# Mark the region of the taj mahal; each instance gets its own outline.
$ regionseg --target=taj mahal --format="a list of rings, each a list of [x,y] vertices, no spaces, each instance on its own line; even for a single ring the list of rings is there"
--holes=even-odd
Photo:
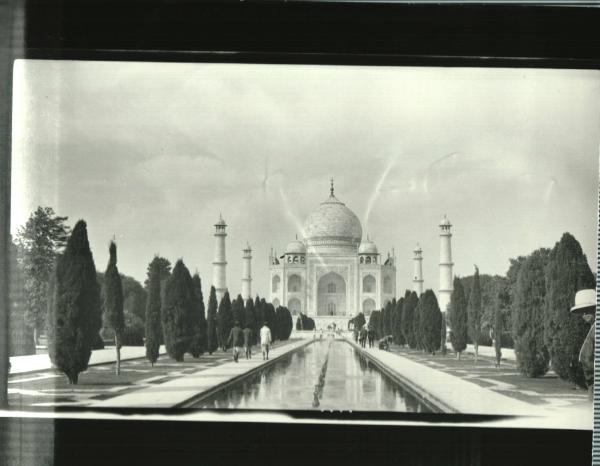
[[[269,256],[269,300],[275,307],[286,306],[293,315],[304,314],[314,319],[318,327],[334,323],[345,326],[349,319],[361,312],[368,318],[373,310],[381,309],[397,295],[396,282],[396,257],[393,249],[384,256],[380,254],[376,244],[367,236],[363,239],[363,229],[360,221],[354,212],[335,196],[332,179],[329,195],[316,210],[308,215],[303,225],[300,240],[297,235],[285,248],[284,253],[279,255],[272,247]],[[444,313],[448,305],[452,291],[451,224],[445,216],[440,223],[440,282],[437,295],[440,308]],[[213,262],[213,283],[219,301],[226,290],[226,260],[225,253],[226,223],[221,217],[215,225],[215,258]],[[251,268],[252,250],[248,244],[243,250],[241,287],[243,299],[251,298]],[[419,296],[423,291],[422,269],[423,252],[418,245],[413,251],[414,271],[412,279],[412,288]]]

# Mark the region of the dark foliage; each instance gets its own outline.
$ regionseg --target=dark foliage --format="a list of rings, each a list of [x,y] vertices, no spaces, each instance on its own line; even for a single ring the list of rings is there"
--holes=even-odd
[[[217,333],[219,341],[219,346],[223,349],[227,349],[227,342],[231,329],[233,326],[233,320],[232,305],[229,294],[226,291],[219,304],[216,321],[217,323]]]
[[[525,375],[532,377],[538,377],[543,375],[549,370],[549,354],[544,341],[544,320],[545,298],[546,293],[544,272],[549,258],[549,249],[540,249],[532,253],[521,266],[518,276],[513,313],[513,335],[518,368]]]
[[[292,316],[289,310],[285,307],[279,306],[276,311],[277,325],[279,339],[282,341],[289,339],[293,328],[293,323]]]
[[[206,350],[211,354],[216,351],[219,345],[218,343],[217,324],[217,304],[216,291],[214,287],[215,286],[211,286],[209,297],[206,322],[207,320]]]
[[[94,339],[98,337],[101,325],[100,302],[100,290],[96,277],[96,271],[88,240],[86,223],[81,219],[75,226],[64,251],[57,259],[50,310],[49,321],[53,327],[51,331],[54,341],[50,346],[51,350],[50,356],[56,367],[67,375],[70,383],[77,384],[79,373],[87,369]]]
[[[196,358],[200,357],[206,350],[207,329],[203,296],[201,284],[201,280],[197,272],[192,278],[193,295],[195,299],[194,306],[194,310],[191,317],[193,331],[193,335],[189,350],[193,357]]]
[[[191,316],[194,315],[196,300],[189,271],[182,260],[178,260],[171,275],[167,280],[164,292],[164,303],[161,310],[162,323],[165,343],[167,352],[171,358],[177,361],[183,361],[185,352],[187,352],[193,336],[194,329]]]
[[[436,296],[432,290],[426,290],[421,296],[419,301],[420,315],[420,339],[423,349],[427,352],[434,354],[439,349],[441,340],[441,334],[442,314],[439,308]]]
[[[468,332],[467,302],[462,282],[460,278],[456,277],[454,279],[449,309],[450,338],[453,349],[459,354],[466,349]]]
[[[403,305],[401,328],[404,337],[410,348],[415,349],[417,346],[417,341],[414,329],[415,312],[418,304],[418,297],[415,291],[411,292],[407,291],[404,298]]]
[[[570,313],[570,308],[573,304],[576,292],[582,289],[595,288],[595,279],[579,243],[570,233],[564,233],[560,240],[551,251],[548,265],[546,269],[546,294],[545,299],[544,340],[549,351],[552,368],[560,378],[567,380],[582,387],[586,387],[585,379],[581,365],[578,358],[581,347],[590,327],[581,317]]]

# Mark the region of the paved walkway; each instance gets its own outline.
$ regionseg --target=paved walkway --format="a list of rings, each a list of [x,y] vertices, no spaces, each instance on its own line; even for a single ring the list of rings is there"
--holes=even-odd
[[[593,411],[592,404],[584,390],[574,390],[571,385],[559,379],[551,373],[544,377],[536,379],[527,378],[519,373],[514,362],[504,361],[499,369],[495,368],[492,357],[480,356],[476,365],[472,354],[464,354],[459,362],[453,354],[431,356],[418,351],[393,345],[391,353],[374,348],[364,350],[383,365],[392,370],[417,388],[429,393],[434,399],[462,413],[509,415],[518,415],[519,419],[510,421],[510,425],[525,427],[591,429],[593,424]]]
[[[197,398],[200,394],[208,395],[220,389],[225,385],[231,383],[248,375],[252,372],[311,342],[311,340],[297,340],[284,344],[279,345],[270,350],[270,361],[264,361],[259,353],[254,355],[252,359],[248,360],[240,358],[238,363],[231,361],[202,371],[189,374],[171,381],[91,404],[91,408],[115,408],[119,407],[138,408],[170,408],[184,406],[191,400]]]
[[[501,353],[501,360],[508,361],[516,361],[516,357],[514,349],[506,348],[502,348]],[[493,347],[483,346],[479,346],[478,351],[478,355],[493,358],[495,358],[495,350]],[[475,350],[473,345],[469,344],[464,352],[474,354]],[[447,347],[450,348],[451,344],[447,344]]]
[[[10,358],[11,367],[10,374],[19,374],[52,369],[52,365],[48,354],[35,354],[37,355],[18,356]],[[93,351],[88,365],[92,366],[94,365],[110,363],[116,361],[115,347],[107,347],[107,348]],[[121,360],[126,361],[132,359],[141,358],[145,357],[145,346],[123,346],[121,349]],[[164,354],[166,351],[164,346],[160,346],[159,354]]]

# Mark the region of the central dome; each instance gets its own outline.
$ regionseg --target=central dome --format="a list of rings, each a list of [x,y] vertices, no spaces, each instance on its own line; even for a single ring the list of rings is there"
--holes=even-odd
[[[362,229],[360,221],[356,215],[333,195],[333,188],[332,186],[330,196],[321,204],[319,208],[308,216],[304,224],[303,230],[303,234],[309,245],[312,244],[321,244],[331,242],[339,244],[345,243],[349,245],[357,246],[361,242],[362,236]]]

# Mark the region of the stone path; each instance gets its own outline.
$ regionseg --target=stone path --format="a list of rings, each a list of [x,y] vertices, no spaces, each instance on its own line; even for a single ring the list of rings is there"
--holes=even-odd
[[[507,414],[523,416],[529,416],[528,420],[523,419],[521,424],[529,426],[562,428],[591,429],[593,422],[593,412],[592,405],[585,390],[576,390],[568,383],[557,378],[552,372],[541,378],[531,379],[520,374],[514,362],[504,360],[498,370],[494,365],[493,358],[480,356],[476,364],[472,354],[464,354],[459,362],[453,354],[431,356],[418,351],[392,345],[392,352],[382,351],[374,348],[365,350],[370,354],[434,396],[464,413]]]
[[[18,356],[10,358],[11,367],[10,371],[10,375],[15,374],[19,374],[52,369],[52,365],[48,354],[35,354],[37,355]],[[91,366],[100,364],[104,364],[116,361],[115,347],[109,347],[104,349],[92,351],[89,364]],[[141,358],[145,357],[145,347],[141,346],[123,346],[121,349],[121,360],[126,361],[132,359]],[[159,352],[160,355],[165,353],[165,347],[161,346]]]

